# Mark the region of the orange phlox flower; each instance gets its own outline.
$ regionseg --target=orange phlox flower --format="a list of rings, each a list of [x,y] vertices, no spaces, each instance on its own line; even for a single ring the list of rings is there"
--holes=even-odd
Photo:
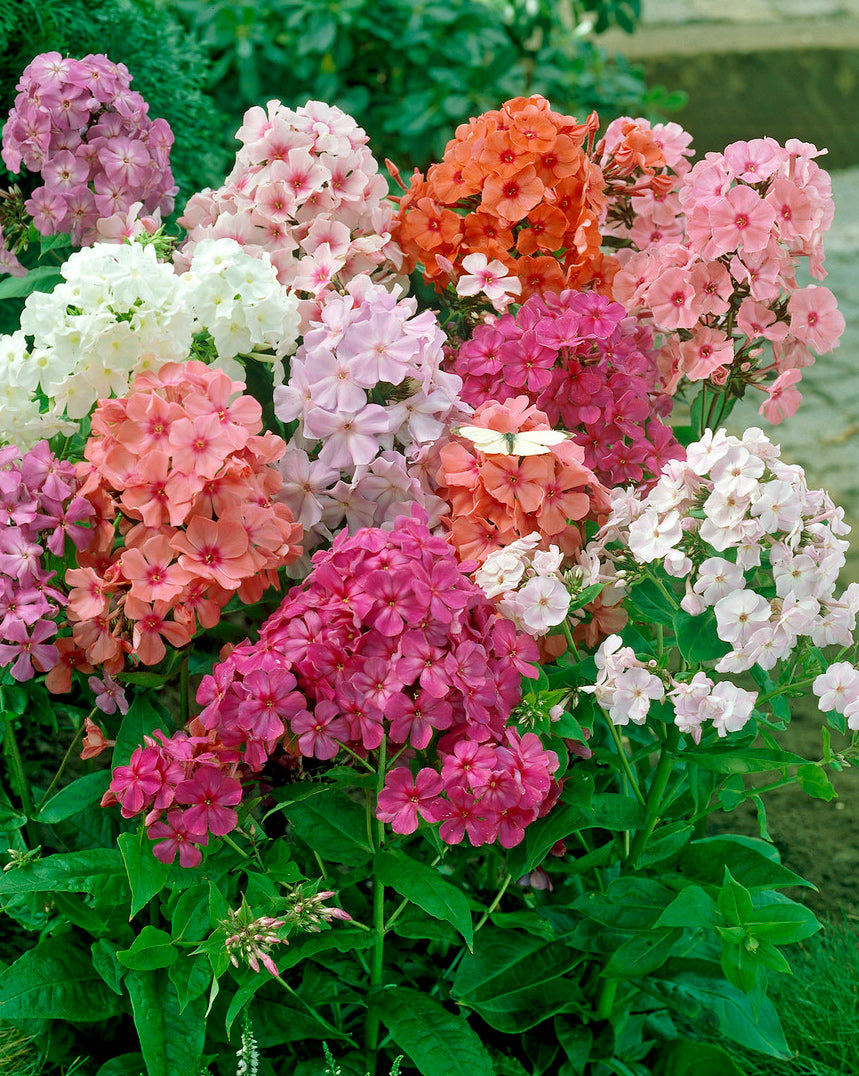
[[[438,493],[451,507],[445,520],[451,541],[461,560],[472,559],[482,563],[493,549],[501,548],[528,534],[538,533],[543,549],[554,543],[569,555],[582,545],[581,523],[587,519],[600,520],[609,510],[609,493],[584,462],[584,450],[570,439],[539,454],[485,453],[463,435],[444,443],[439,450]],[[528,396],[519,396],[500,404],[492,400],[478,407],[469,424],[506,434],[550,429],[546,415],[530,403]]]

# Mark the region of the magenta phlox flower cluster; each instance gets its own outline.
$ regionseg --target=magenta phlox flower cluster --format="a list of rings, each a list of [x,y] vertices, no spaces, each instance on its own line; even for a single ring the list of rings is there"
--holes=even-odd
[[[622,306],[598,293],[567,290],[557,295],[533,295],[514,315],[507,314],[476,327],[472,337],[453,353],[452,369],[463,379],[462,398],[475,408],[487,400],[504,401],[526,393],[551,423],[571,431],[576,442],[585,448],[585,463],[609,486],[642,481],[647,476],[658,474],[664,461],[681,456],[683,451],[659,416],[670,410],[671,400],[657,389],[658,372],[650,331],[628,315]]]
[[[502,617],[466,573],[475,566],[458,564],[451,546],[428,531],[426,516],[400,517],[390,531],[367,527],[351,537],[341,531],[330,550],[315,553],[311,572],[261,628],[259,642],[239,645],[201,684],[197,700],[205,706],[198,720],[228,745],[241,746],[250,768],[258,770],[279,741],[293,744],[302,755],[328,761],[343,753],[343,747],[363,757],[386,741],[388,758],[406,745],[423,762],[415,776],[403,764],[391,770],[379,798],[378,816],[400,833],[413,832],[420,817],[442,824],[442,838],[456,844],[466,832],[474,845],[500,840],[509,846],[521,840],[525,826],[547,809],[557,789],[551,778],[559,763],[554,753],[544,750],[538,737],[507,728],[507,720],[521,698],[521,675],[535,677],[536,645]]]
[[[400,267],[403,257],[389,234],[393,211],[387,199],[388,187],[367,145],[368,137],[352,118],[338,108],[314,100],[294,110],[275,100],[249,110],[235,137],[242,143],[233,169],[220,189],[198,192],[189,201],[180,222],[189,232],[185,243],[177,255],[177,263],[184,269],[195,245],[203,238],[230,237],[253,253],[268,251],[281,283],[301,294],[303,325],[317,311],[321,298],[362,273],[384,277]]]
[[[57,632],[56,616],[66,603],[66,596],[51,583],[57,573],[51,565],[53,557],[61,562],[67,537],[77,549],[86,548],[93,534],[86,524],[93,513],[88,501],[76,495],[78,485],[73,464],[60,460],[51,453],[47,442],[42,441],[23,456],[14,445],[0,449],[0,666],[7,667],[15,680],[24,681],[33,678],[37,672],[50,670],[59,661],[59,653],[52,640]]]
[[[87,245],[99,238],[98,221],[113,218],[124,221],[134,202],[148,213],[171,213],[176,190],[168,158],[174,137],[165,119],[149,119],[148,106],[140,94],[129,89],[132,80],[127,68],[103,55],[88,55],[81,59],[65,58],[55,51],[38,55],[26,68],[17,86],[18,93],[3,132],[2,160],[15,174],[23,167],[43,180],[24,205],[42,235],[69,233],[76,245]]]
[[[826,492],[808,488],[802,467],[781,462],[778,449],[758,428],[750,428],[740,440],[723,431],[709,432],[687,448],[687,460],[671,462],[650,492],[615,491],[610,518],[597,537],[594,548],[623,567],[660,562],[667,575],[684,580],[685,593],[679,604],[685,612],[695,617],[712,608],[718,636],[730,649],[715,665],[716,672],[740,673],[756,665],[767,671],[789,656],[801,643],[809,640],[815,646],[851,646],[859,607],[859,584],[851,583],[841,594],[835,592],[848,545],[840,536],[850,529]],[[677,697],[686,707],[676,723],[688,727],[696,708],[682,691]],[[621,553],[612,552],[610,543],[620,541]]]
[[[307,549],[330,537],[345,524],[350,529],[391,524],[416,502],[428,510],[434,522],[439,519],[445,503],[425,490],[410,463],[422,448],[439,440],[452,414],[460,410],[460,377],[442,369],[444,335],[432,311],[417,312],[415,299],[402,297],[398,286],[390,291],[365,276],[350,281],[343,295],[333,293],[326,298],[318,319],[312,321],[291,363],[288,381],[274,390],[274,410],[280,421],[300,424],[280,464],[285,483],[281,495],[305,530]]]
[[[814,362],[814,353],[825,354],[837,346],[845,324],[830,290],[819,285],[797,286],[796,271],[800,259],[807,259],[811,275],[823,279],[823,236],[833,220],[830,178],[814,159],[822,152],[808,144],[790,139],[784,147],[771,138],[734,142],[722,153],[709,153],[681,179],[676,195],[685,218],[682,236],[672,227],[663,234],[646,237],[645,249],[620,251],[623,267],[613,280],[613,295],[632,313],[649,316],[657,330],[668,336],[659,356],[663,387],[673,394],[682,378],[723,384],[733,376],[768,393],[760,412],[775,423],[795,411],[801,397],[796,387],[803,368]]]

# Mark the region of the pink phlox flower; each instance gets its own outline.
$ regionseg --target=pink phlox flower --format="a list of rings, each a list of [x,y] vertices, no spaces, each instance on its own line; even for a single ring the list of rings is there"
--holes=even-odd
[[[712,238],[706,250],[707,256],[716,257],[740,248],[752,254],[764,250],[769,242],[776,217],[775,209],[749,186],[741,185],[732,188],[719,200],[709,206],[708,212],[712,231]]]
[[[202,858],[200,847],[208,844],[208,833],[191,828],[187,817],[190,812],[177,809],[167,811],[166,819],[155,822],[148,827],[147,832],[150,839],[157,842],[153,848],[153,854],[161,863],[172,864],[178,854],[181,867],[191,868],[199,866]]]
[[[175,791],[175,803],[189,805],[184,814],[184,821],[190,831],[204,834],[208,832],[222,837],[236,827],[238,820],[234,808],[242,799],[241,783],[213,766],[198,766],[191,778],[179,783]]]
[[[376,817],[381,821],[390,823],[394,832],[404,834],[412,833],[417,829],[419,817],[431,822],[436,820],[436,813],[441,804],[442,778],[436,771],[428,767],[422,768],[414,778],[407,766],[397,766],[388,773],[383,788],[378,795]]]
[[[290,719],[290,726],[293,734],[298,737],[298,744],[301,751],[305,756],[327,760],[335,757],[339,751],[342,742],[348,740],[349,728],[347,721],[341,716],[340,708],[332,700],[323,699],[316,704],[313,713],[307,710],[302,711]]]
[[[103,681],[94,676],[88,678],[88,686],[95,696],[95,704],[103,713],[112,714],[118,710],[123,715],[128,712],[129,706],[124,689],[109,676],[105,676]]]
[[[109,788],[121,806],[123,816],[127,818],[137,814],[153,802],[156,794],[162,787],[163,777],[159,767],[160,759],[159,751],[153,747],[139,747],[134,750],[127,765],[114,768]]]
[[[20,620],[10,622],[4,633],[4,642],[0,643],[0,666],[9,668],[10,675],[19,682],[31,679],[36,675],[36,671],[42,671],[52,668],[59,659],[59,653],[56,646],[46,641],[56,635],[57,627],[52,621],[40,620],[33,624],[29,634],[25,623]]]

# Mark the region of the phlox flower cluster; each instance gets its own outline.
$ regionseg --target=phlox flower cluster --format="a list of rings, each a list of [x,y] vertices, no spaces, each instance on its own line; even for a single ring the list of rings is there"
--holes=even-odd
[[[59,652],[54,639],[57,633],[56,618],[67,600],[55,583],[56,569],[62,562],[67,537],[79,551],[87,547],[93,535],[87,524],[93,513],[89,502],[79,495],[74,466],[54,456],[45,441],[23,455],[14,445],[0,449],[0,667],[7,668],[16,681],[30,680],[38,673],[51,670],[59,661]]]
[[[177,264],[186,268],[196,245],[205,238],[230,237],[255,256],[268,251],[281,283],[303,296],[303,322],[326,295],[358,275],[369,274],[382,278],[398,268],[401,256],[389,233],[393,211],[387,200],[388,187],[367,145],[368,137],[355,121],[337,107],[314,101],[294,110],[273,99],[265,109],[254,106],[245,115],[236,137],[241,143],[232,171],[218,190],[205,189],[191,197],[179,222],[187,229],[187,239],[176,255]]]
[[[731,143],[722,154],[710,153],[679,180],[677,198],[684,215],[682,236],[671,228],[658,238],[642,236],[647,249],[621,253],[623,267],[613,280],[613,295],[632,313],[649,316],[657,330],[668,336],[659,356],[665,390],[673,394],[681,380],[708,381],[739,393],[750,383],[768,394],[760,412],[774,423],[793,413],[801,400],[797,385],[802,369],[837,346],[845,324],[830,290],[819,285],[797,286],[796,268],[803,257],[816,280],[824,278],[822,237],[833,219],[830,177],[813,159],[821,153],[814,146],[791,139],[784,147],[770,138]]]
[[[571,595],[561,569],[565,557],[558,547],[553,545],[547,550],[538,549],[539,535],[531,534],[489,554],[474,575],[474,581],[489,598],[497,598],[499,610],[523,632],[535,638],[543,636],[566,620],[571,602]]]
[[[521,840],[525,826],[544,810],[555,791],[551,777],[558,764],[557,756],[544,750],[537,736],[506,728],[509,716],[521,698],[520,676],[535,676],[536,645],[503,618],[457,562],[450,546],[418,517],[400,517],[390,531],[364,527],[352,537],[341,531],[330,550],[314,554],[312,571],[262,627],[258,643],[241,644],[201,684],[197,700],[205,706],[198,720],[227,744],[243,745],[246,762],[258,769],[279,741],[296,744],[302,755],[330,761],[345,747],[362,756],[388,741],[387,757],[404,745],[422,753],[419,773],[402,764],[391,769],[378,800],[377,816],[401,833],[413,832],[420,817],[441,824],[441,839],[457,844],[466,832],[474,845],[499,840],[509,845]]]
[[[559,425],[573,434],[573,440],[584,448],[586,465],[608,486],[643,482],[646,476],[658,475],[664,461],[681,455],[681,449],[658,415],[670,409],[671,400],[657,390],[658,371],[650,331],[628,316],[622,306],[597,293],[566,290],[558,294],[533,295],[516,312],[477,325],[471,338],[455,349],[451,368],[463,378],[462,399],[476,407],[488,400],[504,402],[524,392],[554,426]]]
[[[854,731],[859,731],[859,670],[847,661],[839,661],[831,664],[825,672],[816,677],[812,685],[812,690],[819,700],[819,709],[825,713],[834,712],[845,716],[847,727]]]
[[[437,492],[451,507],[445,519],[451,541],[461,559],[483,562],[490,553],[534,533],[543,549],[555,544],[568,557],[582,545],[581,529],[577,525],[588,519],[596,519],[609,508],[609,493],[584,462],[584,449],[569,439],[538,454],[524,456],[513,453],[484,452],[465,436],[454,436],[438,448]],[[510,434],[550,429],[547,416],[532,404],[528,396],[520,395],[503,403],[487,402],[480,406],[469,421],[471,425]]]
[[[132,80],[127,68],[98,53],[78,59],[62,57],[57,51],[38,55],[24,71],[16,88],[18,92],[2,134],[2,160],[11,172],[18,173],[22,166],[42,183],[34,187],[24,206],[41,235],[68,233],[76,245],[89,245],[102,234],[109,235],[111,222],[123,220],[134,203],[149,213],[171,213],[176,189],[168,160],[174,137],[165,119],[149,119],[147,102],[129,87]]]
[[[598,547],[618,537],[624,548],[617,561],[629,569],[659,561],[669,576],[684,580],[685,593],[679,605],[690,615],[699,616],[712,608],[717,635],[728,647],[715,666],[717,672],[742,672],[756,665],[767,671],[789,656],[802,641],[809,640],[816,646],[851,645],[859,603],[859,584],[851,583],[843,593],[836,594],[837,579],[849,544],[840,537],[850,529],[843,523],[843,514],[824,491],[808,489],[802,468],[779,460],[779,450],[759,429],[751,428],[739,439],[722,431],[710,432],[687,449],[687,460],[669,462],[656,485],[645,496],[632,490],[616,492],[609,522],[597,538]]]
[[[34,292],[26,299],[19,332],[0,339],[0,439],[26,446],[59,433],[71,434],[100,398],[124,395],[136,375],[201,353],[240,377],[241,365],[231,360],[240,353],[271,363],[294,348],[298,330],[297,300],[279,284],[267,258],[252,258],[232,240],[205,240],[196,250],[193,267],[179,278],[169,264],[158,261],[155,246],[136,242],[121,245],[99,243],[72,254],[62,267],[63,281],[48,293]]]
[[[752,715],[757,694],[738,687],[730,681],[715,682],[700,670],[688,681],[679,681],[667,672],[657,676],[652,670],[656,662],[639,660],[631,647],[623,646],[620,635],[611,635],[603,642],[595,656],[598,672],[596,682],[580,689],[591,693],[615,725],[622,726],[631,722],[642,726],[646,721],[652,701],[663,701],[669,696],[673,702],[675,724],[696,742],[700,742],[705,721],[709,721],[720,737],[742,729]]]
[[[425,177],[416,171],[406,192],[401,198],[394,236],[406,255],[409,269],[420,263],[426,280],[443,289],[449,281],[474,272],[463,260],[477,253],[501,264],[521,282],[521,297],[586,285],[602,286],[617,266],[600,252],[599,222],[605,214],[604,180],[599,167],[586,152],[585,144],[597,128],[595,113],[584,124],[553,111],[545,98],[535,94],[528,98],[517,98],[458,127],[440,162],[431,166]]]
[[[273,503],[282,483],[275,463],[284,451],[283,439],[262,430],[260,403],[239,393],[244,387],[219,370],[194,361],[166,364],[157,374],[140,374],[127,397],[99,401],[79,471],[81,490],[96,511],[94,543],[65,576],[69,592],[68,615],[75,643],[88,662],[112,676],[123,668],[129,656],[145,665],[156,665],[166,654],[165,642],[176,649],[188,643],[199,625],[209,629],[219,621],[221,610],[235,593],[245,603],[257,601],[267,586],[278,586],[278,569],[297,559],[301,529],[285,505]]]
[[[344,524],[353,532],[360,527],[392,524],[398,515],[408,514],[414,502],[425,506],[437,521],[443,503],[422,487],[419,470],[411,466],[415,456],[440,438],[451,415],[460,408],[460,377],[442,369],[444,335],[432,311],[417,312],[416,301],[362,277],[349,282],[343,295],[328,295],[317,319],[312,320],[291,363],[288,382],[274,390],[274,412],[280,420],[299,424],[281,464],[284,481],[281,497],[307,532],[306,548],[331,538]]]

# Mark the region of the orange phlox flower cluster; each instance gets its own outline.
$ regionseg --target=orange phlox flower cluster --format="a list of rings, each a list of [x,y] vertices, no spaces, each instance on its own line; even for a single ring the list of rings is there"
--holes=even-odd
[[[451,264],[455,280],[463,275],[462,258],[477,252],[503,263],[522,283],[522,300],[535,293],[591,286],[606,289],[617,267],[613,258],[601,254],[600,224],[606,209],[602,171],[583,148],[590,144],[599,122],[594,112],[584,124],[553,111],[544,97],[517,98],[457,128],[455,139],[447,144],[442,162],[431,166],[425,178],[417,171],[402,198],[393,233],[413,269],[419,261],[423,266],[425,279],[440,288],[449,282]]]
[[[449,529],[449,539],[462,559],[483,562],[490,553],[534,532],[540,535],[542,548],[557,545],[568,557],[582,545],[581,522],[590,519],[599,521],[609,511],[609,492],[584,463],[584,450],[570,439],[538,455],[484,453],[465,436],[455,437],[439,449],[438,492],[452,507],[445,521]],[[533,406],[526,395],[501,403],[490,400],[477,409],[468,424],[506,433],[551,429],[545,414]]]
[[[221,371],[196,361],[163,365],[159,372],[139,375],[126,398],[101,400],[92,418],[92,430],[79,471],[82,493],[95,507],[94,542],[78,558],[79,566],[65,573],[69,592],[68,616],[75,644],[92,666],[101,666],[109,676],[121,671],[128,655],[145,665],[154,665],[166,655],[165,642],[177,648],[189,643],[198,627],[211,628],[234,593],[245,603],[257,601],[268,586],[278,586],[277,570],[299,557],[301,528],[285,505],[273,502],[283,482],[275,463],[285,452],[284,440],[262,429],[260,404],[248,395],[235,395],[245,388]]]

